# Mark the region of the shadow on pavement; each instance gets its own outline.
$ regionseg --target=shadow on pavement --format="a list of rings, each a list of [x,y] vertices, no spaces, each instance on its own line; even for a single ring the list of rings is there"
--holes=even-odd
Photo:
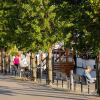
[[[0,77],[0,81],[4,81],[5,83],[10,82],[12,83],[13,81],[13,84],[17,84],[18,86],[11,87],[8,85],[9,86],[4,86],[3,83],[1,87],[0,85],[0,95],[5,95],[14,96],[21,95],[25,96],[23,95],[34,96],[46,97],[57,98],[63,99],[76,100],[88,100],[91,98],[89,97],[91,96],[87,95],[79,94],[81,95],[72,93],[67,93],[66,91],[54,89],[51,87],[45,85],[35,84],[31,82],[25,81],[18,81],[12,78],[6,78],[5,76],[1,76],[3,77]],[[100,99],[96,97],[97,99],[94,100],[98,100]],[[94,98],[95,98],[95,97],[91,97]],[[95,99],[90,99],[93,100]]]

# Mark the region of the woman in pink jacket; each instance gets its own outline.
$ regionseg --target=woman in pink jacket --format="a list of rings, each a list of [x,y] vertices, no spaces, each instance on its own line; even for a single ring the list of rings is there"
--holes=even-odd
[[[17,69],[18,69],[19,63],[20,65],[20,60],[18,55],[16,55],[13,62]]]

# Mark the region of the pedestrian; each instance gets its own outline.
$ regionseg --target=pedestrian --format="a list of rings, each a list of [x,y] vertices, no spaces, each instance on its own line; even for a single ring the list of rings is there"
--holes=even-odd
[[[84,76],[87,78],[90,83],[91,83],[95,82],[96,78],[93,78],[90,73],[91,73],[92,69],[90,66],[87,66],[84,72]]]
[[[28,67],[28,64],[26,56],[23,56],[21,59],[20,67]]]
[[[16,68],[18,69],[20,62],[19,56],[17,55],[16,55],[13,62]]]

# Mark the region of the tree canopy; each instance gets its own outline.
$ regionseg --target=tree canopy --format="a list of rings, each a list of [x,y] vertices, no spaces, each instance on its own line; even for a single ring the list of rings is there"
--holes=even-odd
[[[5,48],[10,48],[15,47],[15,45],[20,49],[31,50],[35,52],[35,51],[42,50],[48,50],[48,48],[58,41],[64,41],[65,45],[69,47],[72,47],[80,52],[82,52],[87,51],[84,53],[95,53],[99,48],[100,50],[100,41],[99,43],[100,37],[100,1],[98,0],[1,0],[0,3],[0,48],[4,47]]]
[[[55,0],[55,4],[57,4],[57,8],[56,12],[58,21],[59,19],[60,25],[63,27],[61,28],[64,35],[63,35],[64,37],[70,33],[72,34],[68,36],[72,37],[70,38],[71,39],[67,41],[70,41],[66,43],[72,43],[68,45],[73,46],[75,50],[76,49],[82,53],[84,52],[85,53],[95,53],[96,55],[96,52],[99,48],[100,50],[100,41],[99,43],[100,35],[100,27],[99,29],[100,25],[100,1],[98,0],[94,1],[96,0],[69,0],[71,1],[67,0],[63,0],[59,2],[56,0]],[[78,1],[80,2],[77,2]],[[66,38],[65,39],[66,41]]]

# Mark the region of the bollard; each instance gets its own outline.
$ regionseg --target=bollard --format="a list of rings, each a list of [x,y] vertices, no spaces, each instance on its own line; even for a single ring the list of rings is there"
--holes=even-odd
[[[62,79],[62,87],[63,89],[63,85],[64,81]]]
[[[88,95],[90,92],[90,87],[88,82]]]
[[[58,86],[58,78],[57,80],[57,88]]]
[[[67,88],[69,92],[70,89],[70,80],[68,78],[67,83]]]
[[[74,84],[73,75],[73,70],[71,70],[70,75],[70,88],[73,92],[74,88]]]
[[[83,91],[83,85],[81,81],[81,94]]]
[[[74,82],[74,91],[76,91],[76,82]]]

